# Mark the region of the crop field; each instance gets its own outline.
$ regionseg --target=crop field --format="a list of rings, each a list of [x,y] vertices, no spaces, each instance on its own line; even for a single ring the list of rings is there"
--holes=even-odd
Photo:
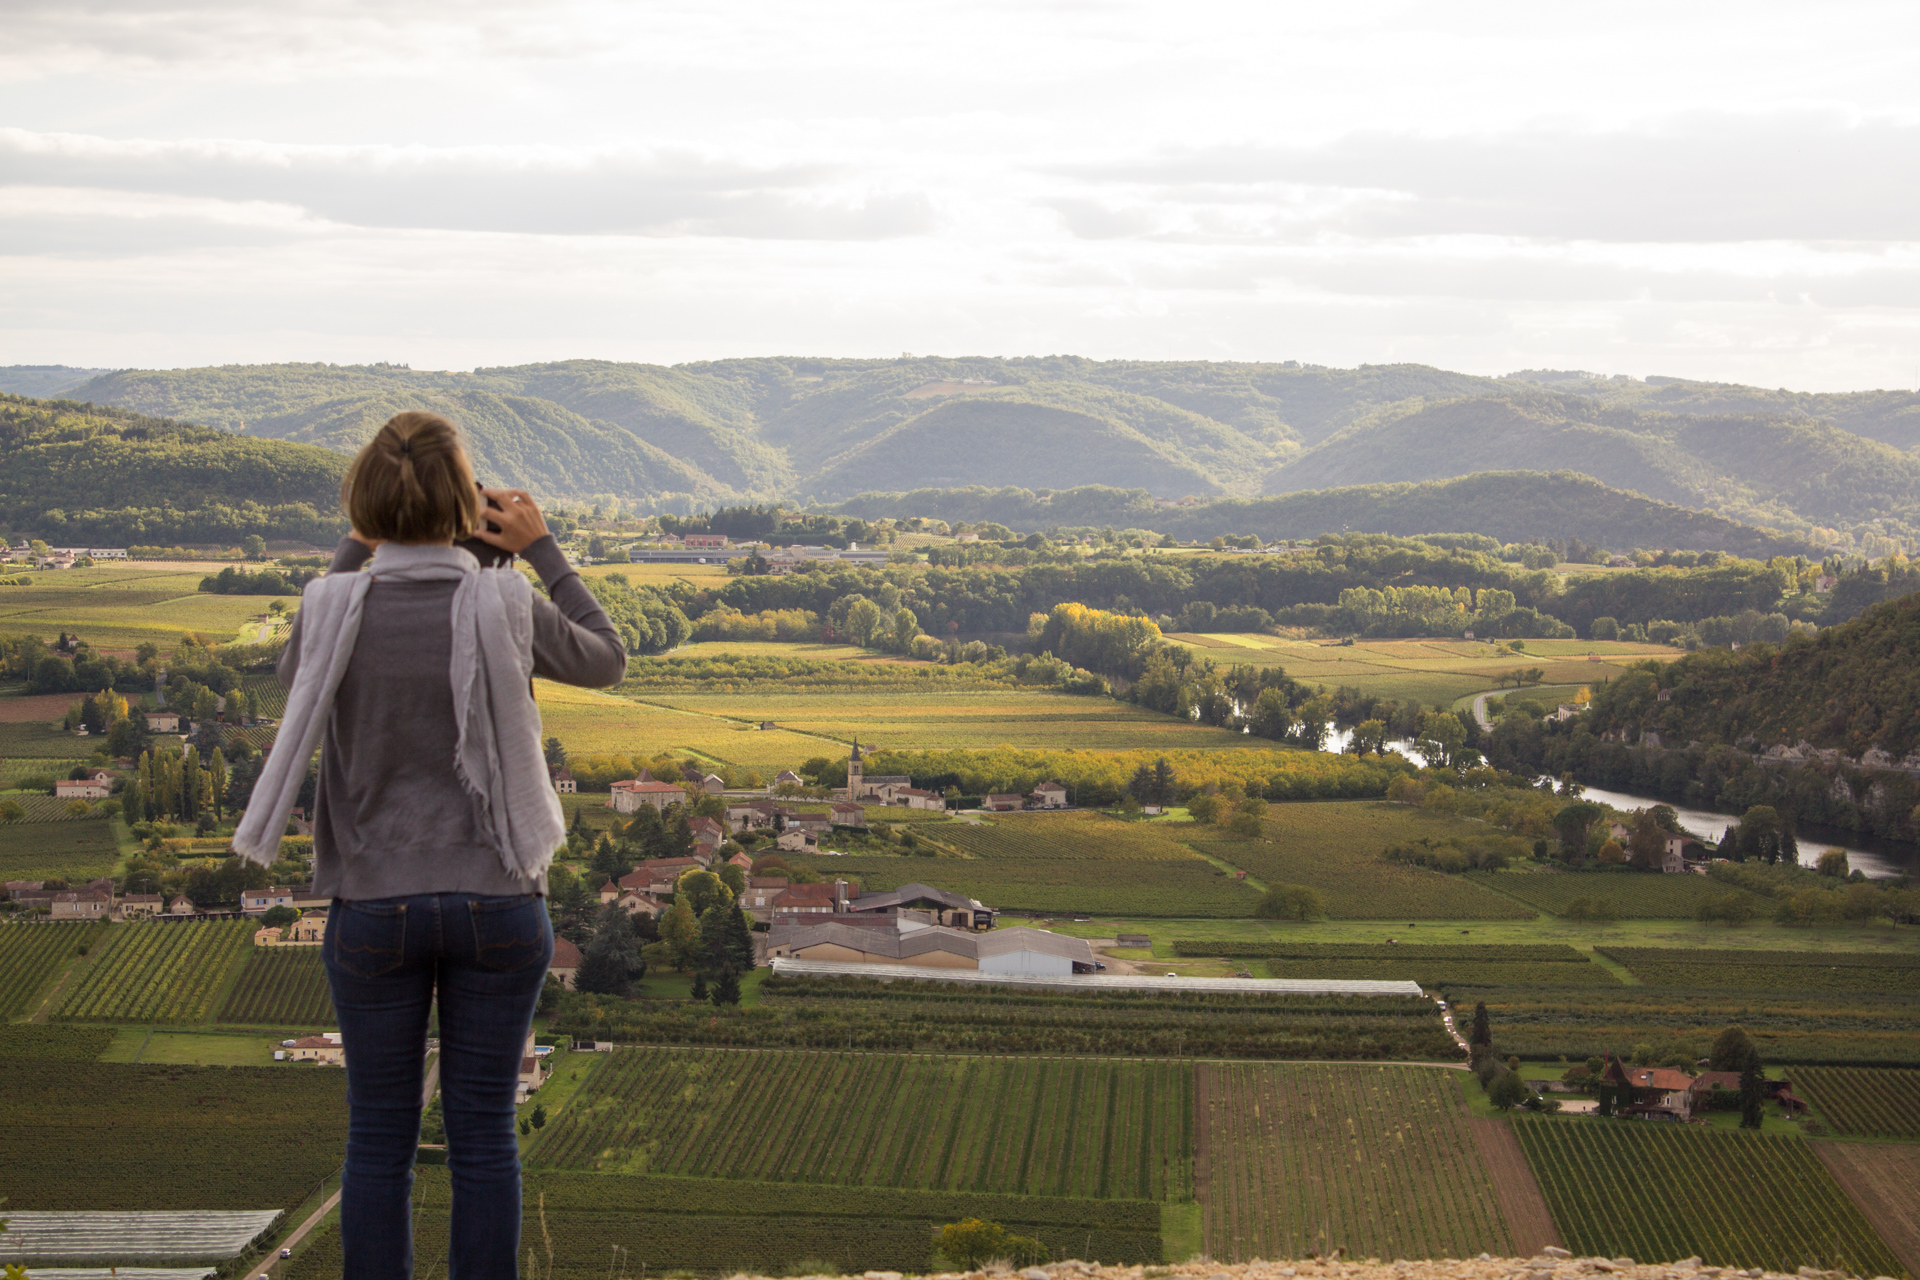
[[[38,723],[43,725],[62,720],[75,697],[69,694],[39,694],[0,697],[0,724]]]
[[[129,650],[146,640],[170,649],[184,632],[197,632],[217,641],[233,640],[242,626],[268,607],[264,597],[226,596],[198,593],[198,584],[207,571],[170,565],[163,570],[120,565],[34,575],[33,585],[0,592],[0,634],[32,634],[51,641],[62,631],[76,632],[98,649]]]
[[[603,1009],[601,1017],[555,1029],[630,1043],[884,1050],[989,1054],[1058,1054],[1166,1057],[1204,1056],[1276,1059],[1450,1059],[1458,1055],[1434,1003],[1419,997],[1348,998],[1298,995],[1167,992],[1046,992],[941,983],[771,976],[762,982],[757,1010],[719,1013],[679,1005],[629,1004]]]
[[[1191,1189],[1192,1073],[1187,1064],[795,1052],[724,1053],[694,1050],[646,1049],[619,1051],[597,1067],[570,1107],[544,1129],[526,1157],[532,1167],[615,1173],[651,1173],[781,1182],[825,1182],[934,1190],[1158,1200],[1185,1198]]]
[[[1909,1276],[1920,1276],[1920,1146],[1911,1145],[1814,1142],[1809,1145],[1885,1242],[1904,1263]]]
[[[1038,689],[966,688],[945,692],[914,690],[793,691],[774,687],[763,692],[650,692],[649,700],[702,716],[757,722],[770,719],[785,729],[848,743],[854,739],[892,749],[988,748],[993,747],[1123,750],[1264,749],[1272,745],[1257,738],[1185,721],[1108,698],[1078,696]],[[814,748],[797,758],[822,753]]]
[[[1195,849],[1223,860],[1265,882],[1308,885],[1322,894],[1330,919],[1525,919],[1535,914],[1526,907],[1454,875],[1384,861],[1379,855],[1387,845],[1425,838],[1484,838],[1486,827],[1451,815],[1379,801],[1335,801],[1268,805],[1264,840],[1193,840]]]
[[[1609,946],[1598,948],[1599,953],[1625,966],[1641,982],[1648,986],[1832,992],[1863,996],[1880,993],[1920,996],[1920,956],[1833,952],[1794,952],[1637,948]]]
[[[255,926],[246,920],[184,923],[131,923],[109,926],[107,939],[51,1017],[60,1021],[187,1023],[204,1021],[229,970],[247,949]]]
[[[1512,896],[1550,914],[1561,915],[1575,899],[1588,898],[1607,903],[1622,919],[1693,919],[1700,904],[1730,895],[1747,897],[1761,916],[1772,909],[1769,900],[1704,877],[1619,871],[1597,872],[1553,872],[1465,872],[1462,878]]]
[[[116,1210],[275,1209],[294,1205],[343,1159],[347,1115],[344,1071],[321,1069],[119,1065],[20,1057],[4,1061],[8,1087],[0,1092],[0,1131],[6,1132],[6,1159],[0,1162],[0,1193],[10,1209]]]
[[[782,1274],[806,1259],[828,1264],[852,1276],[871,1268],[923,1273],[931,1269],[933,1237],[940,1224],[978,1216],[1043,1241],[1057,1258],[1069,1256],[1125,1265],[1161,1262],[1160,1205],[1149,1201],[1051,1198],[858,1187],[528,1171],[524,1180],[522,1240],[534,1246],[541,1276],[548,1275],[545,1242],[553,1244],[551,1275],[559,1280],[601,1280],[617,1248],[628,1251],[627,1272],[688,1270],[711,1274]],[[416,1171],[416,1257],[424,1275],[445,1259],[450,1183],[446,1169],[430,1166]],[[341,1273],[337,1238],[328,1238],[307,1249],[284,1271],[289,1280],[330,1280]]]
[[[278,719],[284,714],[287,690],[275,675],[255,675],[244,677],[244,685],[259,704],[259,715],[269,719]]]
[[[1217,1261],[1296,1257],[1342,1248],[1356,1257],[1402,1258],[1470,1257],[1484,1251],[1500,1256],[1514,1253],[1492,1184],[1469,1127],[1469,1115],[1451,1074],[1426,1067],[1230,1065],[1197,1066],[1196,1196],[1202,1207],[1206,1252]]]
[[[17,793],[7,798],[23,809],[23,815],[18,821],[27,823],[58,822],[82,820],[87,815],[76,815],[69,811],[70,800],[38,793]]]
[[[31,759],[37,762],[32,772],[40,772],[53,761],[77,760],[85,757],[100,740],[90,737],[82,739],[56,725],[66,712],[63,708],[51,721],[0,722],[0,755],[9,760]],[[69,706],[75,698],[67,698]]]
[[[800,659],[815,661],[853,661],[871,663],[919,665],[911,659],[847,644],[811,642],[747,641],[698,641],[681,646],[665,656],[675,659],[701,658],[708,659],[725,656]]]
[[[331,1027],[335,1021],[319,947],[291,946],[285,947],[253,948],[244,959],[241,973],[220,1009],[217,1022],[250,1026]]]
[[[112,872],[119,860],[119,849],[110,821],[97,818],[83,821],[17,823],[0,826],[0,879],[64,879],[78,883]]]
[[[31,1013],[44,987],[65,962],[101,942],[106,925],[101,924],[79,922],[51,924],[0,924],[0,1022]]]
[[[1504,674],[1517,668],[1541,668],[1545,683],[1595,683],[1622,675],[1628,663],[1651,658],[1665,662],[1683,655],[1670,646],[1582,641],[1524,640],[1525,650],[1519,654],[1487,642],[1433,639],[1361,640],[1350,646],[1287,639],[1263,634],[1176,634],[1167,637],[1224,667],[1235,664],[1282,666],[1292,678],[1330,688],[1347,684],[1373,696],[1445,706],[1462,697],[1496,687]],[[1590,651],[1602,659],[1598,662],[1587,661]]]
[[[884,890],[915,881],[932,882],[950,891],[968,894],[999,909],[1044,914],[1108,914],[1135,917],[1250,917],[1259,895],[1196,854],[1184,860],[1069,860],[1044,857],[945,858],[781,855],[794,867],[809,866],[826,878],[853,877],[869,890]]]
[[[763,771],[768,775],[816,756],[844,753],[844,746],[785,729],[761,730],[756,725],[768,715],[747,719],[727,719],[645,703],[607,693],[536,681],[536,694],[545,736],[560,737],[569,752],[577,755],[620,754],[650,757],[661,751],[695,754],[709,759]]]
[[[1848,998],[1818,991],[1757,993],[1723,990],[1693,991],[1635,986],[1551,990],[1518,986],[1475,990],[1472,997],[1488,1004],[1499,1052],[1537,1061],[1566,1057],[1575,1061],[1644,1043],[1661,1047],[1677,1039],[1689,1046],[1688,1057],[1706,1056],[1715,1036],[1731,1022],[1743,1026],[1757,1045],[1763,1061],[1771,1065],[1859,1065],[1920,1066],[1920,999],[1895,996]]]
[[[1904,1070],[1807,1067],[1794,1071],[1793,1087],[1841,1132],[1868,1137],[1920,1139],[1920,1071]]]
[[[1612,973],[1572,946],[1547,944],[1525,945],[1439,945],[1319,944],[1278,941],[1253,942],[1175,940],[1171,946],[1176,956],[1217,956],[1231,959],[1264,960],[1269,977],[1300,978],[1410,980],[1430,989],[1455,985],[1619,986]]]
[[[0,1024],[0,1062],[17,1057],[30,1057],[41,1062],[91,1062],[99,1058],[113,1043],[117,1033],[109,1028],[64,1026],[30,1023]]]
[[[1901,1266],[1803,1139],[1649,1123],[1606,1123],[1589,1119],[1519,1118],[1512,1122],[1568,1248],[1578,1256],[1629,1256],[1646,1263],[1696,1256],[1717,1267],[1759,1267],[1791,1273],[1801,1267],[1841,1270],[1854,1275],[1891,1276]]]

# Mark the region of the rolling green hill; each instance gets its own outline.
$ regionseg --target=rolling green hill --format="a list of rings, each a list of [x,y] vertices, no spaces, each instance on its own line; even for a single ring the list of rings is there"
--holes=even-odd
[[[108,408],[0,395],[0,517],[14,530],[30,531],[56,544],[156,544],[234,542],[247,534],[329,544],[346,529],[338,513],[339,487],[349,459],[338,452],[303,444],[257,439]]]
[[[1713,509],[1751,521],[1787,525],[1845,525],[1878,518],[1920,520],[1920,457],[1810,419],[1635,412],[1567,393],[1537,392],[1504,400],[1481,397],[1401,405],[1346,426],[1268,479],[1267,492],[1296,492],[1349,484],[1414,481],[1516,467],[1577,470],[1617,487],[1678,504]]]

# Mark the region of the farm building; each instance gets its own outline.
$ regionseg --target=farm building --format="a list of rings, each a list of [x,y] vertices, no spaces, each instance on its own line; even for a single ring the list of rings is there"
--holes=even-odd
[[[344,1048],[338,1033],[328,1033],[320,1035],[311,1036],[283,1043],[288,1059],[295,1062],[310,1061],[329,1066],[344,1066]]]
[[[830,816],[833,825],[864,828],[868,825],[863,806],[856,803],[844,802],[836,802],[831,807]]]
[[[1018,793],[991,793],[984,798],[981,808],[994,812],[1010,812],[1022,810],[1025,804],[1025,798]]]
[[[809,853],[817,851],[817,838],[813,833],[796,826],[782,832],[775,838],[775,846],[779,851]]]
[[[550,775],[554,791],[558,794],[577,794],[577,782],[569,770],[563,767],[550,770]]]
[[[289,886],[275,886],[256,890],[246,890],[242,892],[241,910],[244,914],[253,915],[261,914],[274,907],[283,906],[294,907],[294,889]]]
[[[1604,1082],[1623,1091],[1625,1101],[1619,1110],[1622,1116],[1684,1122],[1691,1114],[1693,1076],[1671,1068],[1627,1066],[1609,1054],[1602,1075]]]
[[[930,924],[905,913],[893,918],[891,927],[865,927],[841,923],[777,922],[769,936],[768,952],[771,957],[857,964],[903,965],[916,968],[959,969],[1003,974],[1056,976],[1094,972],[1098,966],[1091,948],[1084,940],[1024,927],[977,933]]]
[[[150,919],[164,908],[164,897],[159,894],[125,894],[120,897],[114,909],[116,917],[123,921],[142,919]]]
[[[181,718],[176,711],[162,710],[145,712],[145,717],[149,732],[162,733],[179,733]]]
[[[686,802],[686,793],[683,787],[675,784],[636,779],[613,782],[607,805],[616,812],[624,814],[635,813],[642,804],[650,805],[663,812],[668,807]]]
[[[562,986],[570,990],[574,988],[576,975],[582,959],[582,955],[577,945],[563,937],[555,936],[553,954],[548,967],[549,974],[560,982]]]
[[[911,809],[936,811],[945,809],[945,800],[938,792],[908,787],[895,789],[892,797],[892,801]]]
[[[923,913],[934,923],[957,928],[980,930],[991,929],[996,913],[975,899],[917,882],[891,890],[862,894],[848,904],[848,910],[856,914],[879,913],[892,914],[904,911]]]
[[[55,798],[64,800],[81,799],[85,800],[106,799],[111,795],[111,775],[99,770],[96,775],[85,779],[65,779],[55,782]]]
[[[1036,808],[1065,808],[1069,804],[1066,788],[1056,781],[1050,779],[1036,786],[1031,796]]]
[[[55,893],[51,903],[51,918],[55,920],[92,920],[109,918],[112,910],[113,900],[111,893],[93,889]]]

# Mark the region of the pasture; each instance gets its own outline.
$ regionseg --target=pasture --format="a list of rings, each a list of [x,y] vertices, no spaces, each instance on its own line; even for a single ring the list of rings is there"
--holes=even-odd
[[[719,1053],[699,1050],[621,1050],[595,1067],[568,1109],[549,1121],[525,1158],[530,1168],[724,1178],[769,1182],[822,1182],[935,1190],[1122,1199],[1185,1199],[1192,1190],[1192,1068],[1181,1063],[803,1052]]]
[[[1594,1120],[1526,1117],[1513,1120],[1522,1147],[1567,1245],[1577,1255],[1667,1261],[1695,1255],[1714,1267],[1759,1267],[1790,1273],[1801,1267],[1839,1270],[1856,1275],[1890,1276],[1899,1273],[1900,1264],[1804,1140],[1719,1129],[1645,1123],[1601,1123]]]
[[[1466,696],[1498,687],[1504,674],[1519,668],[1541,668],[1544,683],[1580,685],[1618,677],[1631,663],[1645,660],[1670,661],[1683,655],[1673,647],[1620,642],[1525,640],[1522,653],[1489,642],[1443,639],[1399,639],[1357,640],[1352,646],[1250,633],[1175,633],[1167,638],[1224,667],[1233,665],[1282,666],[1291,677],[1310,685],[1351,686],[1378,697],[1445,707]]]
[[[79,737],[58,727],[67,707],[80,697],[76,695],[60,695],[62,706],[47,720],[0,722],[0,756],[12,761],[33,760],[36,773],[57,763],[75,762],[90,755],[95,747],[105,745],[99,739]]]
[[[9,1086],[0,1092],[0,1125],[6,1134],[7,1159],[0,1162],[0,1194],[10,1209],[277,1209],[295,1205],[342,1162],[346,1124],[345,1072],[283,1066],[262,1068],[122,1065],[21,1056],[2,1059]]]
[[[1482,841],[1489,834],[1486,826],[1451,815],[1376,800],[1269,804],[1264,820],[1264,838],[1258,841],[1232,840],[1217,828],[1209,841],[1206,828],[1194,828],[1193,847],[1245,871],[1264,883],[1302,884],[1320,892],[1329,917],[1334,919],[1489,920],[1529,918],[1535,911],[1458,876],[1384,861],[1379,855],[1387,845],[1421,839]]]
[[[1540,910],[1562,916],[1575,901],[1583,898],[1604,903],[1621,919],[1693,919],[1701,904],[1730,896],[1746,898],[1757,916],[1771,914],[1772,901],[1702,876],[1669,875],[1624,871],[1569,872],[1555,871],[1466,872],[1463,879],[1510,896]]]
[[[1470,1257],[1484,1251],[1500,1256],[1515,1253],[1490,1177],[1471,1134],[1469,1113],[1449,1072],[1418,1067],[1210,1064],[1195,1067],[1197,1101],[1195,1181],[1207,1254],[1220,1261],[1297,1257],[1343,1248],[1352,1256],[1387,1258]]]
[[[243,960],[240,974],[221,1006],[217,1018],[219,1023],[250,1026],[331,1027],[335,1021],[319,946],[284,946],[251,949]]]
[[[170,650],[184,633],[197,633],[217,642],[232,641],[268,604],[268,597],[207,595],[197,591],[199,580],[219,567],[170,564],[151,566],[126,564],[35,574],[33,585],[0,591],[0,634],[36,635],[51,642],[63,631],[80,635],[98,649],[120,653],[148,641]]]
[[[1822,1067],[1797,1069],[1793,1079],[1794,1087],[1840,1132],[1864,1137],[1920,1139],[1920,1071]]]
[[[178,923],[129,923],[110,925],[103,943],[88,956],[86,965],[51,1016],[58,1021],[170,1023],[204,1022],[233,965],[246,953],[255,924],[246,920]]]
[[[23,822],[0,825],[0,880],[61,878],[76,884],[112,872],[121,857],[112,822],[94,817],[86,820]]]

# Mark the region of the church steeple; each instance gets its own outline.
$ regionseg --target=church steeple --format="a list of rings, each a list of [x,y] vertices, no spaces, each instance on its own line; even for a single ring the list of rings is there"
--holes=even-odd
[[[860,747],[856,738],[849,756],[847,766],[847,796],[850,801],[858,801],[862,798],[863,786],[863,765]]]

